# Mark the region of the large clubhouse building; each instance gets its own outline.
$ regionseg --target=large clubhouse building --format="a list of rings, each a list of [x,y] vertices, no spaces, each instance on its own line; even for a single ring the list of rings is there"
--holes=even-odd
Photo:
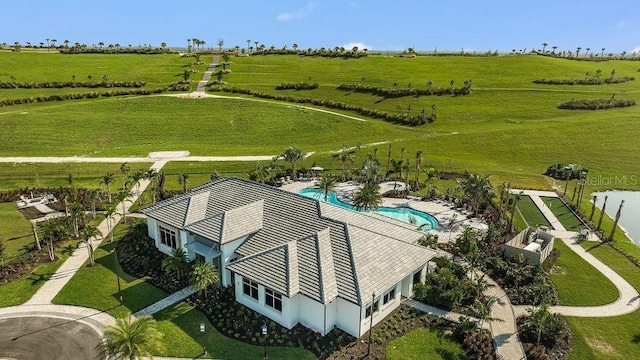
[[[194,188],[187,193],[158,203],[146,209],[148,232],[158,249],[167,254],[181,246],[191,259],[212,263],[220,270],[222,286],[234,286],[237,301],[288,328],[299,323],[324,335],[336,326],[357,338],[369,330],[372,315],[374,325],[400,305],[401,297],[411,296],[413,284],[423,280],[428,262],[435,256],[435,252],[415,244],[424,234],[415,230],[415,226],[379,214],[356,212],[256,182],[234,178],[225,178]]]

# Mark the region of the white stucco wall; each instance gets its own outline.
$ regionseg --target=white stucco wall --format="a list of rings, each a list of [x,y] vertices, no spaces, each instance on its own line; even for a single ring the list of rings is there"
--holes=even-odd
[[[151,218],[147,218],[147,224],[148,236],[153,239],[154,239],[155,246],[158,247],[159,241],[159,240],[157,232],[157,222],[155,219]]]
[[[259,284],[258,289],[259,296],[257,301],[253,298],[248,296],[243,293],[243,285],[242,276],[235,274],[235,296],[237,301],[255,311],[264,315],[283,326],[290,329],[298,323],[298,319],[297,319],[299,307],[298,298],[296,297],[290,299],[283,295],[282,298],[282,313],[272,308],[265,305],[265,297],[264,286]]]
[[[186,234],[172,226],[166,224],[158,221],[154,219],[148,218],[147,221],[148,232],[149,236],[155,240],[155,245],[158,249],[160,251],[168,255],[170,254],[173,249],[170,247],[165,245],[160,242],[159,231],[158,227],[161,226],[167,229],[173,230],[176,234],[176,241],[177,247],[184,247],[186,243]]]
[[[383,293],[375,297],[375,301],[379,302],[379,307],[377,312],[373,313],[373,326],[374,326],[381,321],[400,305],[401,289],[401,283],[397,283],[395,286],[395,297],[385,305],[383,305],[383,297],[391,288],[388,289]],[[365,318],[366,314],[366,309],[371,303],[369,299],[369,303],[365,303],[361,309],[361,313],[362,319],[360,323],[360,336],[369,330],[371,323],[371,318]]]
[[[314,331],[319,332],[323,335],[325,335],[325,312],[324,305],[303,295],[299,294],[293,298],[297,299],[299,305],[298,322]]]
[[[236,257],[235,250],[243,243],[246,238],[246,236],[237,239],[233,241],[222,244],[221,243],[220,250],[222,253],[221,258],[223,270],[221,276],[222,274],[222,285],[227,286],[231,285],[231,275],[230,271],[226,270],[226,265],[230,264],[230,260]]]
[[[325,330],[323,334],[326,334],[333,330],[334,326],[337,325],[337,307],[338,299],[334,299],[333,301],[326,304],[325,303],[326,310],[325,308],[326,313]]]
[[[339,328],[348,333],[356,337],[360,337],[361,336],[359,324],[360,322],[361,308],[357,305],[352,303],[341,298],[337,298],[334,302],[336,303],[336,323]],[[361,311],[364,312],[364,309]]]

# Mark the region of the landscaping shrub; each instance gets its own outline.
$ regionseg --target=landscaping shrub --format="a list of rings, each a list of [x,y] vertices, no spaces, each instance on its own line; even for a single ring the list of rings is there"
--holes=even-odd
[[[92,92],[67,94],[47,95],[25,98],[20,99],[2,100],[0,102],[0,107],[23,104],[40,102],[73,100],[78,99],[93,98],[108,97],[121,96],[136,95],[138,96],[156,94],[161,93],[167,90],[166,88],[157,88],[155,89],[118,90],[109,91],[102,93]]]
[[[635,77],[626,77],[610,78],[606,78],[602,79],[598,78],[571,79],[537,79],[532,82],[536,84],[559,85],[594,85],[613,84],[622,83],[635,80]]]
[[[565,165],[561,163],[557,163],[548,166],[544,174],[555,179],[560,180],[567,180],[568,177],[569,180],[578,179],[585,179],[589,171],[588,169],[580,167],[581,166],[573,164],[571,165]]]
[[[518,333],[528,359],[537,360],[557,359],[562,360],[567,359],[571,351],[573,344],[573,337],[566,321],[558,314],[549,313],[547,308],[545,306],[531,311],[529,315],[517,318]]]
[[[394,98],[410,96],[415,97],[437,95],[437,96],[450,95],[456,96],[469,95],[471,90],[472,80],[466,80],[463,87],[459,88],[455,88],[451,86],[447,88],[433,88],[429,85],[426,89],[408,87],[406,88],[383,88],[375,87],[359,84],[341,84],[337,89],[339,90],[362,93],[367,93],[387,98]]]
[[[315,83],[311,84],[307,83],[283,83],[281,84],[276,86],[276,90],[291,90],[289,89],[298,90],[310,90],[315,89],[319,87],[319,84]]]
[[[611,98],[609,99],[571,100],[560,104],[557,107],[561,109],[578,110],[598,110],[624,107],[628,107],[636,105],[636,100],[619,100]]]
[[[29,83],[11,82],[0,82],[0,89],[11,89],[24,88],[28,89],[49,88],[114,88],[122,87],[125,88],[138,88],[146,86],[146,82],[142,81],[120,81],[84,82],[67,81],[65,82],[33,82]]]
[[[276,95],[269,94],[247,89],[232,87],[211,86],[210,90],[216,92],[226,92],[244,94],[257,97],[302,104],[309,103],[318,106],[326,107],[334,109],[353,111],[361,115],[385,120],[390,122],[413,126],[434,122],[437,118],[435,113],[428,115],[423,111],[417,115],[401,114],[390,114],[386,112],[364,108],[353,105],[331,100],[325,100],[313,99],[308,97],[298,98],[290,96]]]

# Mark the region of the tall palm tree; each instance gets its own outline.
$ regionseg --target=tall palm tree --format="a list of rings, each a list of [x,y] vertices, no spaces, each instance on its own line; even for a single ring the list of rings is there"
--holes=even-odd
[[[473,314],[478,320],[478,333],[481,333],[484,323],[488,321],[503,321],[500,319],[491,317],[491,310],[496,302],[496,298],[487,298],[483,301],[476,299],[471,307]]]
[[[345,150],[344,150],[338,155],[338,159],[341,161],[342,165],[342,181],[346,181],[346,164],[347,162],[354,163],[354,157]]]
[[[183,191],[183,193],[186,193],[187,191],[189,175],[185,173],[178,175],[178,182],[180,186],[181,184]]]
[[[83,228],[82,233],[81,242],[78,244],[83,243],[86,245],[91,266],[95,266],[95,261],[94,257],[93,252],[92,238],[102,237],[102,234],[95,225],[89,224]]]
[[[549,310],[549,303],[544,303],[537,308],[531,308],[527,310],[530,316],[529,324],[537,334],[536,344],[540,344],[543,332],[552,324],[557,316],[556,314],[552,314]]]
[[[367,210],[378,209],[382,202],[381,194],[380,194],[378,185],[374,183],[366,183],[354,196],[353,201],[353,205],[359,210]]]
[[[337,183],[337,178],[332,174],[326,174],[321,177],[321,178],[316,188],[323,193],[324,197],[324,201],[327,202],[328,198],[329,191],[333,191]]]
[[[95,219],[96,217],[96,202],[99,200],[100,196],[100,191],[97,189],[91,189],[89,190],[88,191],[88,199],[91,205],[91,210],[92,218]]]
[[[391,143],[388,144],[387,159],[386,171],[387,177],[390,172],[391,154],[391,150],[392,146]]]
[[[470,201],[474,209],[474,217],[477,215],[479,208],[483,201],[489,200],[494,194],[488,175],[483,177],[476,174],[471,174],[468,179],[464,180],[461,184],[466,198]]]
[[[34,240],[38,251],[41,251],[42,249],[40,241],[38,234],[37,227],[37,223],[34,221],[32,221],[32,232],[34,236]]]
[[[188,258],[186,254],[181,247],[172,250],[169,256],[163,259],[162,263],[162,267],[165,272],[176,272],[176,277],[181,278],[188,265]]]
[[[419,177],[421,169],[422,159],[423,161],[422,152],[420,150],[416,152],[416,165],[415,184],[415,191],[419,190]]]
[[[145,172],[141,169],[139,169],[135,171],[129,176],[129,180],[134,183],[135,183],[135,187],[136,191],[135,194],[137,194],[140,201],[141,197],[139,191],[140,184],[140,180],[144,179],[145,177]]]
[[[203,262],[197,262],[193,267],[191,275],[189,279],[189,284],[196,289],[197,289],[200,295],[204,294],[205,300],[207,297],[206,289],[210,286],[219,282],[220,278],[219,274],[215,267],[212,264]]]
[[[126,206],[125,202],[130,201],[129,199],[130,193],[129,192],[125,190],[121,190],[116,194],[115,198],[122,206],[122,211],[123,223],[127,224],[126,223]]]
[[[144,174],[144,179],[149,180],[150,182],[150,189],[152,197],[152,203],[155,204],[156,202],[157,185],[158,173],[155,169],[148,169]]]
[[[121,163],[120,170],[122,178],[122,187],[123,191],[126,187],[126,184],[129,172],[130,172],[130,168],[127,162],[126,162],[122,164]]]
[[[545,51],[545,50],[548,45],[548,43],[544,42],[546,43],[542,43],[543,47],[542,52],[544,55]]]
[[[80,236],[79,231],[79,222],[83,219],[84,215],[84,207],[80,203],[74,202],[69,205],[69,218],[71,219],[73,226],[73,232],[75,237],[77,238]]]
[[[305,158],[305,152],[297,147],[288,147],[283,153],[280,157],[287,161],[291,163],[293,175],[293,180],[295,181],[297,180],[296,163],[301,160]]]
[[[220,39],[219,39],[217,43],[217,44],[219,48],[219,52],[222,52],[222,48],[224,45],[224,40]]]
[[[44,222],[43,227],[43,238],[48,241],[48,253],[51,261],[55,261],[55,257],[54,242],[59,240],[68,234],[68,227],[64,220],[60,219],[49,219]]]
[[[115,215],[116,211],[116,207],[111,205],[110,205],[106,207],[105,212],[105,217],[107,221],[107,230],[109,234],[110,238],[110,242],[113,242],[113,227],[116,225],[111,223],[114,221],[113,216]]]
[[[151,316],[145,316],[135,319],[130,314],[128,318],[120,318],[116,320],[115,326],[108,326],[105,331],[98,348],[100,358],[111,359],[134,360],[142,358],[152,359],[152,351],[163,347],[162,340],[163,334],[156,329],[156,322]]]

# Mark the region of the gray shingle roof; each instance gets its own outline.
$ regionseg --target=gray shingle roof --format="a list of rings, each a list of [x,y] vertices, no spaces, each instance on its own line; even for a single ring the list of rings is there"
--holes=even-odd
[[[244,235],[251,234],[235,251],[242,257],[227,268],[289,296],[298,292],[324,303],[339,297],[358,304],[370,297],[372,291],[381,293],[427,262],[435,254],[431,250],[411,244],[422,236],[413,226],[372,214],[354,212],[266,185],[242,179],[220,179],[193,189],[188,193],[157,204],[144,210],[148,216],[219,242],[229,241]],[[205,206],[204,219],[185,226],[185,219],[199,219]]]

